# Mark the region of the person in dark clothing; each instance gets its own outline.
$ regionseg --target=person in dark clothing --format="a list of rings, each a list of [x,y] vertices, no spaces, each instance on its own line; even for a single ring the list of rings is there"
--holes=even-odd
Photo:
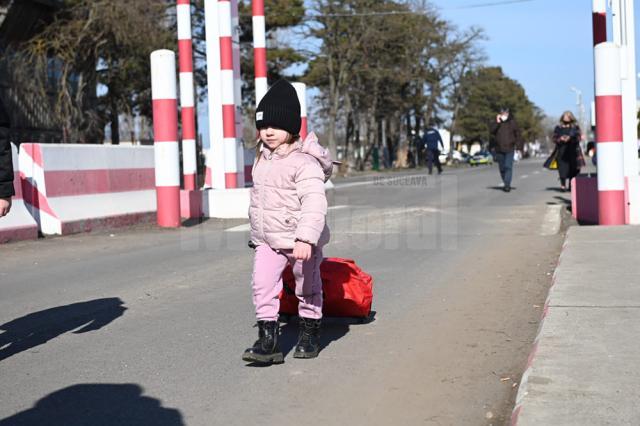
[[[510,193],[513,170],[514,154],[516,149],[522,150],[523,143],[519,127],[507,108],[502,108],[500,112],[496,117],[495,122],[490,122],[491,142],[491,148],[495,153],[495,158],[499,165],[500,173],[504,185],[503,190]]]
[[[565,111],[560,118],[560,124],[555,127],[553,135],[553,140],[556,145],[555,151],[555,156],[558,166],[558,171],[562,191],[570,190],[570,181],[579,174],[580,170],[584,165],[584,161],[579,144],[581,139],[581,131],[578,125],[575,116],[569,111]]]
[[[11,146],[9,139],[9,133],[10,125],[8,116],[0,100],[0,217],[7,215],[11,208],[11,197],[15,195],[14,186],[14,176]]]
[[[438,170],[438,174],[442,174],[442,167],[439,158],[440,152],[439,147],[445,148],[440,134],[437,129],[431,127],[426,128],[422,139],[426,150],[426,156],[428,172],[431,176],[434,162]]]

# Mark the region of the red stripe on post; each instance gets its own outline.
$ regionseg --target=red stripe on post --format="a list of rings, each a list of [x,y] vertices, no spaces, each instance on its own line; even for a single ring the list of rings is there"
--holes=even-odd
[[[254,48],[254,57],[255,77],[258,78],[263,77],[267,77],[267,53],[266,48]]]
[[[236,138],[235,123],[235,105],[223,105],[223,138]]]
[[[597,143],[616,142],[620,143],[623,139],[622,122],[622,100],[621,96],[597,96],[595,101],[596,105],[596,115],[597,119],[596,136]]]
[[[194,174],[185,174],[184,177],[184,186],[186,190],[195,190],[196,186],[196,175]]]
[[[154,139],[155,142],[175,142],[178,140],[177,135],[177,99],[157,99],[153,101],[153,117]]]
[[[616,191],[599,191],[598,195],[599,215],[599,225],[625,225],[625,197],[624,190],[618,190]]]
[[[195,115],[195,111],[194,107],[182,107],[181,113],[182,123],[182,139],[196,139]]]
[[[264,16],[264,0],[252,0],[252,15],[255,16]]]
[[[183,40],[178,40],[179,69],[179,72],[183,73],[186,72],[193,72],[192,45],[192,39],[185,39]]]
[[[221,70],[233,70],[233,56],[232,37],[220,37],[220,64]]]
[[[225,188],[230,189],[238,188],[237,187],[237,183],[238,179],[237,172],[233,172],[231,173],[225,173]]]
[[[180,227],[180,189],[178,186],[164,187],[156,187],[157,201],[157,222],[160,227]]]
[[[307,117],[301,117],[301,125],[300,136],[303,141],[306,137],[308,133],[308,130]]]
[[[210,167],[206,167],[205,172],[205,185],[208,187],[212,187],[212,170]]]
[[[190,0],[177,0],[177,5],[190,5]]]
[[[607,41],[606,22],[606,14],[596,13],[592,13],[593,37],[593,45],[596,46],[596,45]]]

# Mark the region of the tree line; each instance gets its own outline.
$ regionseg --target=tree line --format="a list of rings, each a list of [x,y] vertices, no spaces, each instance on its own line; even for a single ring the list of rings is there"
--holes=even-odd
[[[391,153],[411,141],[411,134],[429,125],[445,128],[469,142],[488,140],[488,123],[500,106],[508,106],[513,110],[529,141],[541,135],[541,112],[528,98],[523,88],[496,67],[487,67],[481,44],[486,38],[481,28],[460,29],[440,16],[437,10],[425,0],[271,0],[265,2],[269,83],[283,76],[304,82],[318,94],[310,107],[325,143],[335,154],[339,151],[351,166],[362,169],[370,160],[373,149],[386,146]],[[121,115],[151,117],[149,53],[158,48],[176,49],[175,1],[170,0],[66,0],[53,19],[28,41],[11,47],[14,78],[29,94],[49,103],[67,141],[103,141],[105,126],[110,126],[113,143],[119,143]],[[240,0],[240,35],[243,82],[243,105],[250,130],[255,105],[251,17],[251,1]],[[200,98],[206,94],[204,0],[195,0],[192,5],[196,84]]]

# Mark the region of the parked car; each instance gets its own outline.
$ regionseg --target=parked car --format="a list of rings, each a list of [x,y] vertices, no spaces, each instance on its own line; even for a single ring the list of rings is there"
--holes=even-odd
[[[469,162],[470,166],[474,166],[488,164],[493,164],[493,157],[489,151],[484,150],[478,152],[470,158]]]

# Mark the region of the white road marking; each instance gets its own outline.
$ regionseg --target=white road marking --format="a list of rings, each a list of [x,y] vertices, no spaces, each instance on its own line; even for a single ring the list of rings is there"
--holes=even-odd
[[[341,184],[334,184],[334,188],[337,189],[347,188],[352,187],[362,186],[369,185],[373,182],[371,181],[366,181],[362,182],[349,183]]]
[[[247,223],[238,226],[226,229],[225,228],[225,232],[245,232],[250,231],[250,225],[251,224]]]

